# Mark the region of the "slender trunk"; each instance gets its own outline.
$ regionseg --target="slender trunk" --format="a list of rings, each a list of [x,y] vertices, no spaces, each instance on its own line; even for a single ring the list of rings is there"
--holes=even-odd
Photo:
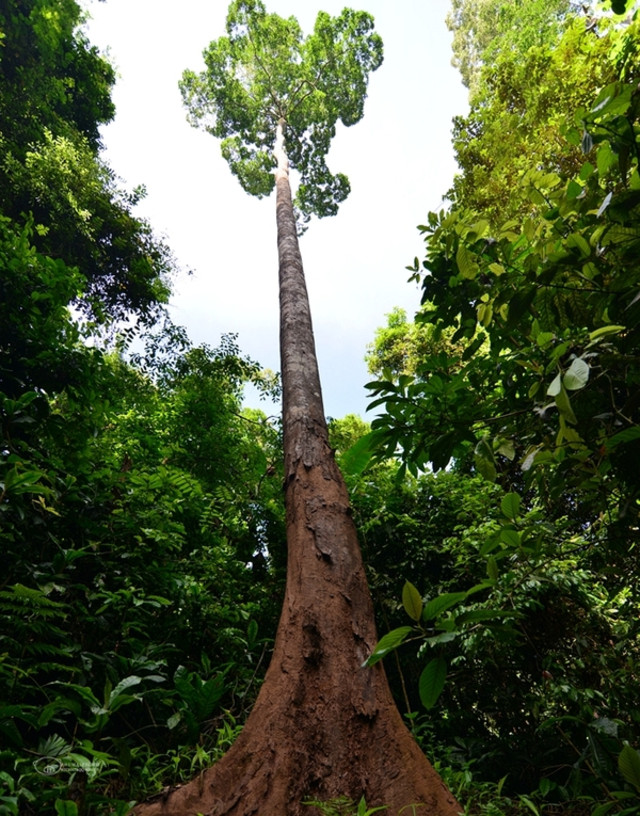
[[[278,124],[275,153],[278,164],[276,172],[276,209],[279,267],[280,317],[280,348],[283,395],[283,421],[285,472],[286,484],[295,471],[297,461],[302,457],[311,466],[326,458],[328,451],[328,437],[308,298],[290,189],[288,163],[284,145],[284,122]]]
[[[381,664],[366,669],[361,666],[376,642],[373,610],[344,482],[329,447],[307,294],[296,229],[281,122],[278,129],[276,186],[280,289],[286,513],[288,554],[286,591],[272,658],[260,693],[245,727],[227,755],[195,781],[136,809],[139,816],[195,816],[196,812],[212,816],[310,816],[317,811],[302,803],[309,798],[324,801],[342,797],[358,801],[364,795],[369,806],[386,805],[391,816],[412,805],[425,807],[429,816],[456,816],[460,809],[412,738],[394,705]]]

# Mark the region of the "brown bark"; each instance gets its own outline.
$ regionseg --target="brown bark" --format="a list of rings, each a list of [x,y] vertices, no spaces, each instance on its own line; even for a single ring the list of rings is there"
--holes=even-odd
[[[439,816],[454,816],[461,810],[410,735],[392,700],[382,666],[361,668],[376,643],[373,610],[344,482],[329,448],[307,295],[292,206],[286,159],[281,140],[277,176],[277,213],[280,272],[281,343],[288,564],[285,597],[271,664],[253,710],[237,741],[221,760],[189,784],[136,808],[137,816],[251,816],[299,816],[318,812],[302,803],[308,798],[324,801],[344,796],[357,801],[364,795],[369,806],[386,805],[393,816],[409,805],[421,806],[413,812]]]

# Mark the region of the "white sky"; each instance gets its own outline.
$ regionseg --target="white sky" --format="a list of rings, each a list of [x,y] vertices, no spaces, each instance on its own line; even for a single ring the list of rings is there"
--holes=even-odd
[[[186,327],[193,342],[217,345],[222,333],[236,332],[241,350],[267,368],[279,370],[276,230],[274,196],[260,201],[247,195],[230,172],[213,137],[187,125],[177,84],[184,68],[200,71],[202,49],[223,33],[228,0],[82,0],[92,17],[87,30],[91,42],[109,53],[119,75],[115,89],[116,119],[103,132],[106,159],[129,188],[144,183],[149,193],[137,210],[168,241],[182,268],[195,274],[181,274],[175,282],[171,308],[173,321]],[[312,221],[300,243],[311,304],[326,414],[337,418],[353,412],[365,416],[367,372],[363,357],[377,327],[386,324],[385,315],[398,305],[412,315],[420,301],[417,285],[408,283],[405,266],[424,253],[416,226],[425,221],[429,210],[438,209],[456,171],[450,141],[452,116],[466,112],[466,92],[450,62],[450,35],[444,23],[450,0],[354,0],[352,6],[372,13],[385,47],[385,63],[371,77],[364,118],[355,127],[339,129],[327,164],[350,177],[352,191],[336,217]],[[311,31],[318,9],[337,16],[347,0],[266,0],[267,10],[285,16],[296,15],[305,33]],[[249,392],[246,403],[272,411]]]

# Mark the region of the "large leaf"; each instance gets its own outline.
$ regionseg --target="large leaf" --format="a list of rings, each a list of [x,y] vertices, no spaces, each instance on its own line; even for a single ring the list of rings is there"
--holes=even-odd
[[[441,657],[437,657],[429,662],[420,675],[419,684],[419,693],[421,701],[426,709],[431,709],[437,701],[443,689],[446,680],[447,668],[446,661]]]
[[[467,592],[455,592],[453,593],[444,593],[429,601],[425,606],[422,616],[425,622],[436,618],[445,611],[466,598]]]
[[[628,744],[626,744],[619,755],[618,760],[618,767],[625,780],[640,792],[640,754]]]
[[[420,621],[423,606],[423,602],[420,594],[416,587],[410,582],[406,580],[402,592],[402,602],[407,615],[413,620],[417,622]]]
[[[560,390],[555,397],[555,403],[560,413],[566,420],[572,424],[577,424],[577,419],[573,410],[566,388],[562,384]]]
[[[571,390],[577,390],[583,388],[588,382],[590,371],[589,365],[581,358],[576,357],[569,368],[563,376],[562,381],[566,389]]]
[[[501,503],[501,511],[508,519],[512,520],[516,519],[519,514],[521,502],[520,496],[514,492],[510,492],[503,497]]]
[[[371,461],[373,448],[372,444],[377,436],[375,432],[370,432],[362,437],[343,453],[340,459],[340,464],[341,468],[346,474],[355,475],[362,473]]]
[[[63,800],[57,799],[55,802],[55,808],[56,816],[78,816],[78,808],[76,803],[70,800]]]
[[[476,275],[478,271],[478,265],[475,257],[473,253],[469,251],[465,245],[461,243],[456,254],[456,262],[460,273],[464,278],[473,279]]]
[[[412,626],[404,626],[393,630],[386,634],[381,638],[371,654],[363,664],[363,666],[373,666],[378,662],[387,654],[394,649],[401,645],[412,630]]]

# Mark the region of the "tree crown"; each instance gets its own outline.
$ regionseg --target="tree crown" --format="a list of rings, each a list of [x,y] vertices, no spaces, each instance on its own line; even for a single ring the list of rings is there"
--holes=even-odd
[[[382,40],[374,30],[374,21],[369,13],[345,8],[337,18],[319,11],[313,33],[305,38],[295,17],[283,18],[267,11],[261,0],[233,0],[229,7],[226,25],[227,34],[210,43],[203,53],[206,67],[202,73],[185,70],[180,86],[190,123],[222,139],[222,153],[246,192],[262,198],[273,190],[275,161],[273,150],[278,122],[286,126],[288,159],[301,176],[295,204],[306,221],[313,213],[320,217],[334,214],[349,192],[348,179],[342,174],[332,174],[326,164],[326,157],[338,120],[348,127],[362,118],[369,73],[379,67],[383,58]]]

